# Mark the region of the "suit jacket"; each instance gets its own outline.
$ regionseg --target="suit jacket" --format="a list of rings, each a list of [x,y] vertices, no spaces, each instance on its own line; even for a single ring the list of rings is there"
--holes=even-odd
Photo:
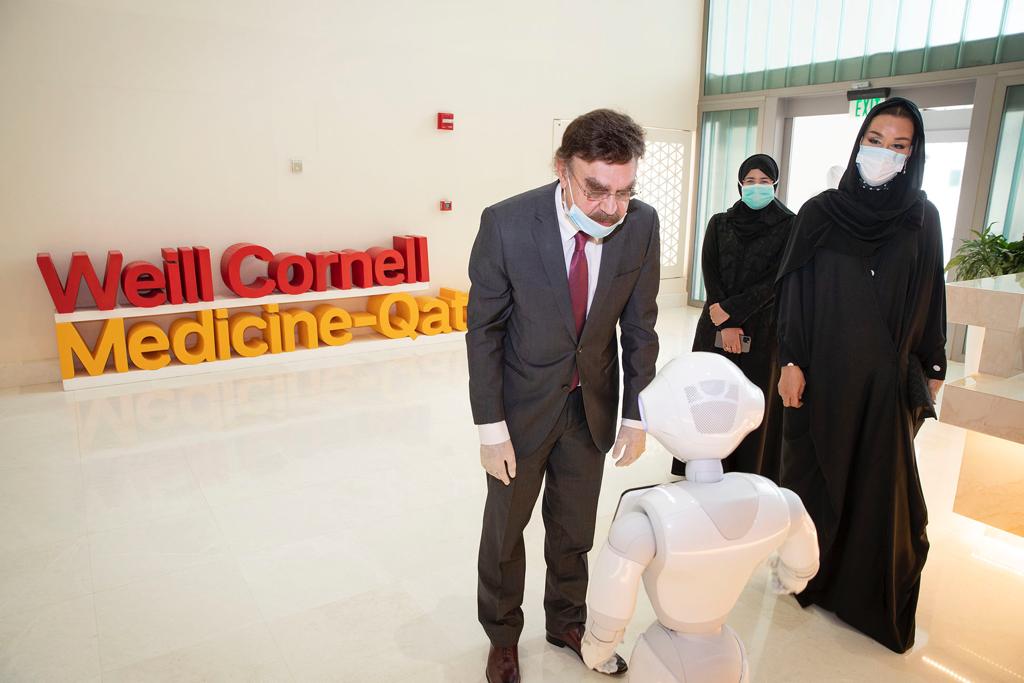
[[[615,324],[621,328],[623,380],[623,418],[639,420],[638,394],[654,377],[659,344],[655,330],[660,272],[659,219],[653,207],[632,199],[624,222],[604,240],[597,284],[581,338],[577,339],[554,196],[555,184],[549,184],[506,200],[484,210],[469,262],[470,285],[467,342],[471,407],[476,425],[506,420],[516,456],[530,456],[551,431],[567,399],[574,368],[578,366],[587,421],[596,446],[605,452],[611,448],[615,434],[619,393],[619,358]]]

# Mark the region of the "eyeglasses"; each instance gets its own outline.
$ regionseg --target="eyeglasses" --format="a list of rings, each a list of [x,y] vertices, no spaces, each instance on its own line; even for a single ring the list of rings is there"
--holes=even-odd
[[[598,191],[589,189],[582,184],[571,171],[567,169],[567,173],[576,183],[588,200],[592,202],[603,202],[612,195],[617,203],[627,203],[638,194],[636,187],[614,193],[604,190]]]

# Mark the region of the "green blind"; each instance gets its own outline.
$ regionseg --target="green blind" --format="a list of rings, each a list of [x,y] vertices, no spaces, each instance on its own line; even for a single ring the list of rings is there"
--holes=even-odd
[[[1005,104],[1000,130],[989,200],[986,225],[995,222],[992,232],[1001,232],[1010,242],[1024,238],[1024,176],[1024,84],[1007,88]]]
[[[706,52],[705,96],[902,75],[1024,60],[1024,0],[710,0]]]
[[[740,109],[728,111],[705,112],[702,118],[700,160],[695,245],[690,290],[693,300],[705,300],[705,291],[701,268],[701,255],[706,227],[711,216],[725,210],[739,198],[736,179],[740,164],[754,152],[757,138],[758,109]]]

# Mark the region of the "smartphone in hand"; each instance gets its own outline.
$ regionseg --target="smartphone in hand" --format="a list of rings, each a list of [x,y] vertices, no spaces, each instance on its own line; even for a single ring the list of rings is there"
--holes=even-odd
[[[740,335],[741,347],[741,353],[747,353],[750,351],[751,343],[751,337],[748,335]],[[716,336],[714,344],[715,348],[723,348],[722,331],[716,331]]]

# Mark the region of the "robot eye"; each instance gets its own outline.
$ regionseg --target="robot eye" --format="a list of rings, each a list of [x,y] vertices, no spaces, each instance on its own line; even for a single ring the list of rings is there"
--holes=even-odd
[[[725,393],[727,383],[722,380],[708,380],[706,381],[700,382],[699,387],[704,394],[709,395],[719,396]]]
[[[722,380],[706,380],[699,383],[699,388],[705,395],[710,396],[723,397],[729,400],[738,401],[739,395],[739,389],[738,385]]]
[[[739,399],[739,387],[735,384],[715,380],[702,382],[697,385],[689,385],[684,388],[694,425],[700,433],[711,435],[728,433],[732,431],[737,415]]]

